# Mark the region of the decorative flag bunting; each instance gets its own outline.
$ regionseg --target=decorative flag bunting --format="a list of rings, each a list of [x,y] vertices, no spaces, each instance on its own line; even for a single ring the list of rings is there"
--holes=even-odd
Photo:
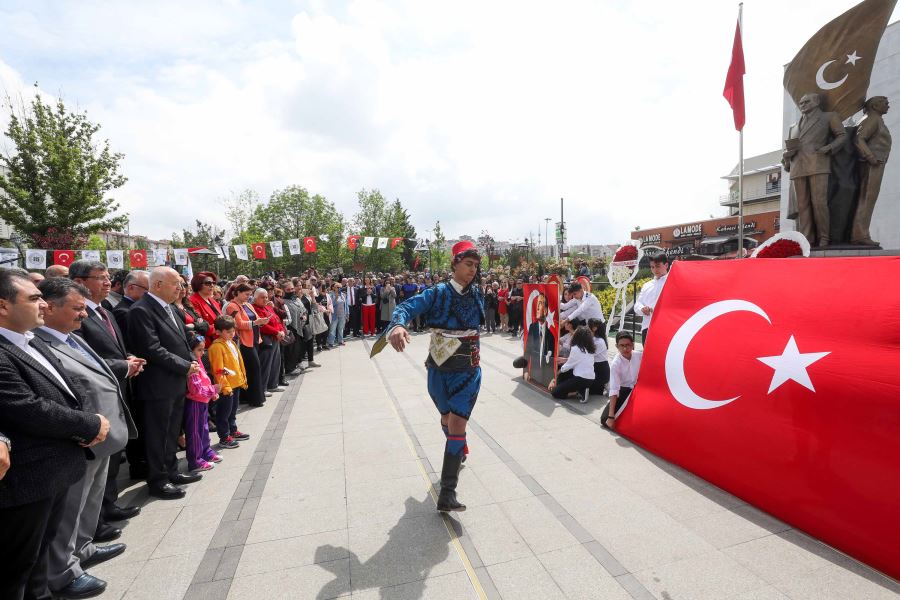
[[[17,250],[13,248],[0,248],[0,268],[11,268],[18,267],[18,260],[19,254]]]
[[[428,250],[424,240],[420,238],[419,238],[414,249],[414,251],[419,252],[423,252],[427,250]]]
[[[330,241],[329,236],[328,234],[322,234],[318,236],[322,241],[326,242]]]
[[[273,258],[279,258],[283,256],[283,248],[282,241],[270,241],[270,247],[272,254]]]
[[[242,244],[236,245],[234,247],[236,257],[241,260],[249,260],[248,251],[246,245]]]
[[[373,237],[364,237],[363,240],[362,246],[366,248],[371,248],[373,247],[375,238]]]
[[[28,269],[46,269],[46,250],[40,250],[28,249],[26,252],[26,265]]]
[[[383,249],[387,248],[388,240],[389,242],[388,238],[383,237],[379,237],[378,239],[377,246],[378,249]]]
[[[82,250],[82,260],[100,261],[101,257],[100,250]]]
[[[175,249],[174,252],[175,264],[181,266],[186,266],[188,263],[188,249]]]
[[[259,259],[266,259],[266,248],[264,243],[255,243],[251,245],[254,258]]]
[[[167,249],[153,249],[154,262],[156,266],[165,266],[167,262],[168,258],[168,253]]]
[[[348,248],[351,250],[355,250],[358,248],[360,239],[361,236],[357,235],[352,235],[347,238],[348,244]]]
[[[122,250],[106,250],[107,267],[111,269],[120,269],[124,268],[124,254]]]
[[[310,253],[316,252],[317,250],[315,237],[305,237],[304,240],[304,248],[305,252]]]
[[[230,260],[229,252],[227,246],[222,245],[216,247],[217,255],[218,253],[219,258],[226,260]]]
[[[297,255],[301,253],[301,248],[299,239],[289,239],[288,242],[289,253],[292,255]]]
[[[129,259],[130,265],[132,269],[137,268],[147,268],[148,264],[147,259],[147,250],[129,250]]]
[[[74,251],[70,250],[54,250],[54,264],[68,267],[75,260]]]
[[[396,237],[392,239],[391,244],[391,249],[395,249],[399,243],[403,242],[404,238],[400,237]]]

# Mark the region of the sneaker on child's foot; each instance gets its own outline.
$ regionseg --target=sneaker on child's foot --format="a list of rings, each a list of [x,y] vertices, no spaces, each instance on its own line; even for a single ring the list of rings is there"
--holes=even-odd
[[[223,459],[222,458],[221,456],[216,453],[212,453],[210,457],[207,459],[209,462],[216,463],[221,463]]]
[[[239,443],[230,436],[224,439],[220,439],[219,443],[219,447],[225,449],[233,449],[239,447]]]
[[[314,361],[310,361],[308,366],[310,367],[308,368],[317,368],[322,366]]]
[[[194,468],[190,469],[191,472],[196,472],[207,471],[213,469],[214,465],[206,461],[202,461]]]
[[[250,435],[248,434],[243,433],[238,430],[236,430],[229,436],[235,440],[239,440],[241,441],[250,439]]]

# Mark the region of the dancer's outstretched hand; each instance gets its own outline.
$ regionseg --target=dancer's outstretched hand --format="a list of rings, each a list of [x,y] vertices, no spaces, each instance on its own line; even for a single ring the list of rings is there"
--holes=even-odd
[[[388,337],[388,340],[391,345],[396,351],[401,352],[405,349],[405,347],[411,340],[409,333],[403,326],[396,326],[391,332]]]

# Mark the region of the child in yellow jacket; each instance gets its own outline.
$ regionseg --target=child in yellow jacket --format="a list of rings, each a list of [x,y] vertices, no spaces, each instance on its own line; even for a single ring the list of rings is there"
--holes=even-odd
[[[208,354],[214,378],[220,389],[219,398],[216,402],[216,424],[220,448],[235,448],[239,446],[238,440],[247,440],[250,436],[237,430],[236,416],[240,390],[248,387],[245,366],[239,349],[233,339],[235,335],[235,320],[229,315],[220,315],[213,324],[218,338],[209,347]]]

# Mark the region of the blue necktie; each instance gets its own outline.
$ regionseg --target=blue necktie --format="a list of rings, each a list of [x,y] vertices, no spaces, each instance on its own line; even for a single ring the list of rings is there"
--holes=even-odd
[[[102,367],[92,355],[86,350],[76,341],[75,341],[70,334],[66,339],[66,343],[72,348],[76,350],[92,363],[98,367],[102,369]]]

